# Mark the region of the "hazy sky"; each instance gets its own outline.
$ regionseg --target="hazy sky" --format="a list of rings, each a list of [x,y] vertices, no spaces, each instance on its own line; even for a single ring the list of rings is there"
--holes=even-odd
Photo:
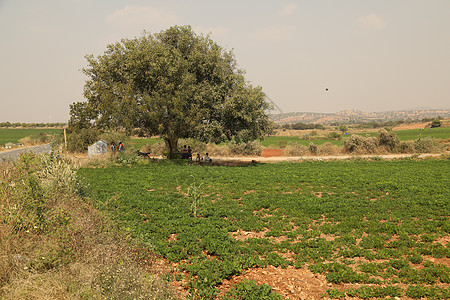
[[[305,0],[291,1],[239,0],[218,1],[208,0],[166,0],[162,1],[124,0],[0,0],[0,121],[21,122],[66,122],[69,116],[69,104],[84,100],[82,93],[86,77],[80,70],[86,66],[85,54],[101,55],[108,45],[125,37],[140,36],[143,30],[154,33],[175,25],[191,25],[197,33],[211,33],[214,40],[228,50],[233,49],[240,68],[247,70],[246,78],[254,85],[259,85],[286,112],[308,111],[313,112],[335,112],[348,109],[356,109],[368,112],[421,108],[450,108],[450,0]]]

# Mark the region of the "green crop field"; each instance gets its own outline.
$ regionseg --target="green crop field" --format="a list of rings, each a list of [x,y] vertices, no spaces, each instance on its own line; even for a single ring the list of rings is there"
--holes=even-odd
[[[323,291],[329,298],[352,297],[367,298],[404,297],[411,298],[446,299],[450,298],[450,247],[448,243],[450,230],[450,160],[349,161],[260,164],[237,167],[200,166],[174,162],[144,163],[132,166],[114,166],[106,168],[83,168],[78,172],[89,184],[89,194],[93,202],[117,221],[120,227],[149,248],[178,265],[179,273],[174,274],[173,280],[184,280],[192,296],[204,299],[211,299],[217,296],[220,283],[251,268],[270,266],[307,270],[324,277],[328,283]]]
[[[29,128],[25,129],[11,128],[0,128],[0,145],[4,145],[4,144],[9,142],[14,143],[18,143],[20,139],[24,138],[25,137],[38,134],[42,132],[49,134],[61,133],[63,129],[49,129]]]

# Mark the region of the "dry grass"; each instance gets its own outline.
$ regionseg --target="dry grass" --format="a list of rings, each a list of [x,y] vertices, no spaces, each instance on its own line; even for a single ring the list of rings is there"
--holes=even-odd
[[[36,162],[26,163],[22,161],[15,165],[1,164],[0,169],[0,299],[172,299],[176,298],[169,283],[160,278],[168,271],[157,257],[138,245],[133,244],[131,238],[124,234],[109,220],[84,199],[67,190],[57,190],[46,191],[40,196],[35,193],[42,187],[33,186],[34,192],[30,188],[30,184],[36,177],[39,167]]]

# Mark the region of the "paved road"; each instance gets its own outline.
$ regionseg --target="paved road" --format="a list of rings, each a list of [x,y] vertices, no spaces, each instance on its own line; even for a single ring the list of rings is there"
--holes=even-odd
[[[20,154],[28,150],[34,153],[39,154],[51,153],[51,148],[50,144],[45,144],[47,145],[42,145],[22,148],[13,150],[0,152],[0,162],[5,161],[12,160],[16,160],[19,158]]]

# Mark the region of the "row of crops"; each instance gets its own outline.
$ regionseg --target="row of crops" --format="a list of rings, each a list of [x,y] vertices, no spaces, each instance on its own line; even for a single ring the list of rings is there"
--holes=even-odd
[[[129,231],[136,239],[172,262],[180,265],[174,280],[183,280],[192,295],[199,298],[214,298],[222,281],[251,268],[268,266],[304,268],[326,277],[329,284],[328,297],[339,298],[344,296],[365,298],[406,296],[412,298],[424,297],[442,299],[450,297],[450,249],[448,244],[450,229],[450,160],[351,161],[257,164],[241,167],[209,167],[170,162],[164,162],[102,168],[83,168],[79,173],[90,183],[89,194],[98,207],[109,213],[123,229]],[[256,233],[249,238],[236,239],[241,232]],[[345,284],[358,284],[359,288],[351,287]]]

